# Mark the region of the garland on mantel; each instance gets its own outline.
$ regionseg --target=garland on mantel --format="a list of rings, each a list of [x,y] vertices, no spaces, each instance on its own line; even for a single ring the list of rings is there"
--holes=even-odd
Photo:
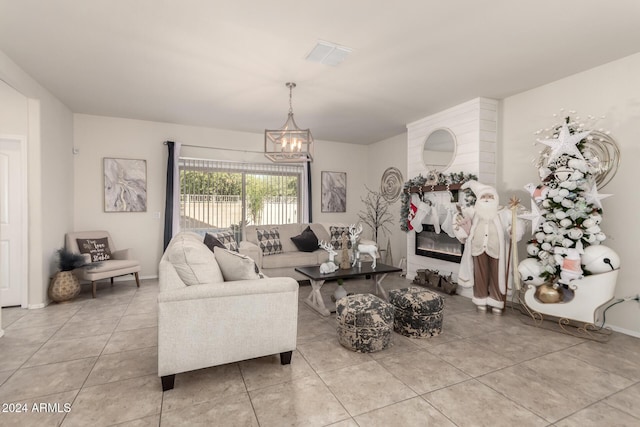
[[[407,220],[409,214],[410,204],[410,197],[411,195],[409,191],[411,187],[421,187],[425,185],[433,185],[431,186],[442,185],[461,184],[470,180],[477,180],[476,176],[472,174],[466,174],[462,172],[457,173],[453,172],[447,175],[440,172],[435,172],[431,171],[425,178],[421,174],[405,182],[403,186],[403,190],[401,194],[400,223],[401,230],[407,232],[409,231]],[[460,200],[464,206],[474,205],[475,201],[475,196],[470,189],[463,190],[464,198]]]

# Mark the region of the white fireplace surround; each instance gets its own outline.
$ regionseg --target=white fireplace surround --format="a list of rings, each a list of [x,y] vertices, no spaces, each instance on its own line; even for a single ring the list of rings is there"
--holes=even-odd
[[[442,173],[461,172],[474,174],[478,177],[478,181],[492,186],[496,186],[496,169],[498,101],[485,98],[478,98],[408,124],[407,161],[407,177],[412,178],[421,174],[425,177],[428,172],[422,160],[424,143],[432,131],[442,128],[449,129],[455,136],[457,145],[455,158],[452,163],[447,169],[441,170]],[[407,238],[407,278],[414,279],[417,270],[426,268],[439,271],[442,275],[452,273],[454,280],[457,280],[459,264],[447,261],[415,255],[415,232],[409,230]],[[471,296],[471,290],[458,288],[458,292],[466,296]]]

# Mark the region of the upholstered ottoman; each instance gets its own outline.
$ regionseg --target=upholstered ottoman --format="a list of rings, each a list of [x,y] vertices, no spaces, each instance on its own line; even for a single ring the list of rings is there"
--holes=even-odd
[[[370,353],[385,349],[390,344],[394,321],[394,306],[371,294],[357,294],[347,296],[338,300],[336,304],[336,312],[338,339],[341,345],[354,351],[362,353]]]
[[[433,292],[415,287],[397,289],[388,291],[389,301],[395,308],[395,314],[394,327],[395,331],[405,336],[417,338],[435,336],[441,333],[442,328],[444,301],[443,297]]]

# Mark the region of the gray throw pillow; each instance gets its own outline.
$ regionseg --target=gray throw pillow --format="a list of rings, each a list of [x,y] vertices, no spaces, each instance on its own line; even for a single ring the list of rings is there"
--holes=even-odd
[[[225,249],[215,246],[214,251],[215,258],[224,278],[224,282],[231,281],[257,279],[262,278],[254,262],[250,257]]]

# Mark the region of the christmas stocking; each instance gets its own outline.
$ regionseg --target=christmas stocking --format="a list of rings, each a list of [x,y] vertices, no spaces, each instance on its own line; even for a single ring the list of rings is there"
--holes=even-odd
[[[450,208],[446,208],[446,216],[445,220],[442,225],[442,229],[448,236],[452,238],[456,238],[453,227],[453,216],[452,209]]]
[[[436,234],[440,234],[440,224],[438,212],[438,205],[429,205],[428,203],[424,203],[426,206],[426,223],[434,225],[434,230]]]
[[[421,201],[420,197],[416,194],[412,194],[410,204],[409,214],[407,219],[408,223],[409,230],[413,230],[417,233],[422,232],[422,221],[427,213],[428,205]]]
[[[416,194],[412,194],[410,200],[410,205],[407,220],[407,225],[409,230],[414,230],[414,228],[412,224],[414,218],[417,211],[417,205],[419,202],[419,198]]]

